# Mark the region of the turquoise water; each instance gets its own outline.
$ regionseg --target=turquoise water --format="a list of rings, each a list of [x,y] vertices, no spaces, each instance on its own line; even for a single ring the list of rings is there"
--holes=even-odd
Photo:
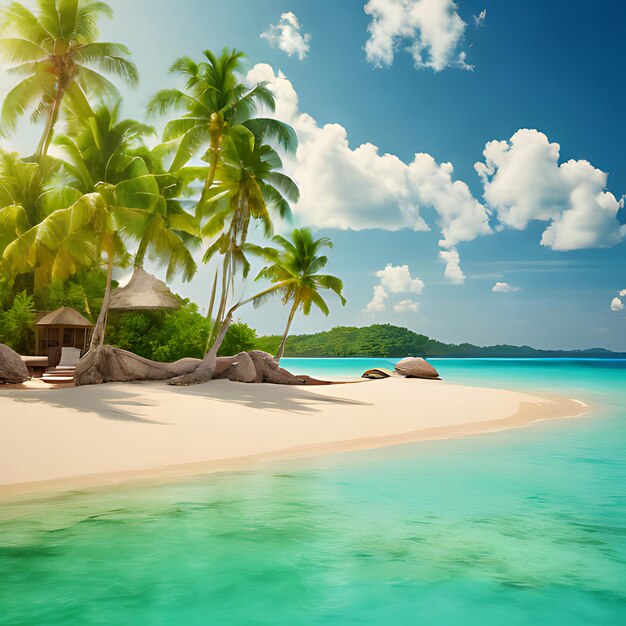
[[[0,624],[21,625],[335,625],[601,625],[626,624],[626,361],[495,361],[434,360],[444,379],[510,388],[558,391],[598,406],[592,417],[541,423],[528,428],[461,440],[429,442],[267,466],[260,470],[199,477],[180,484],[74,492],[47,498],[32,498],[0,506]],[[358,374],[377,360],[320,361],[285,360],[291,370],[315,374]]]

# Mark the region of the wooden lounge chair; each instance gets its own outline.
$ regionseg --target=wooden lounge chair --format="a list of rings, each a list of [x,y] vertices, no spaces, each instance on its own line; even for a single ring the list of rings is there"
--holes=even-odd
[[[74,378],[75,369],[81,356],[81,352],[79,348],[63,347],[61,353],[61,358],[58,366],[46,370],[42,377],[43,382],[53,383],[72,382]]]

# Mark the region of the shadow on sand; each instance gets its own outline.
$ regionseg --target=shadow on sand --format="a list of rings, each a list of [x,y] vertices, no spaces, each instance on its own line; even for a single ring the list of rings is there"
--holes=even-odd
[[[168,422],[145,418],[145,408],[160,406],[160,399],[176,394],[181,396],[180,410],[185,411],[183,397],[191,397],[230,404],[237,404],[257,411],[277,411],[298,414],[309,414],[322,411],[324,405],[369,405],[369,403],[347,398],[312,392],[310,387],[287,385],[237,383],[225,380],[218,380],[189,387],[168,386],[165,382],[112,383],[99,385],[48,390],[25,390],[15,391],[10,394],[15,402],[39,404],[86,413],[94,413],[105,419],[167,426]],[[209,418],[211,414],[209,408],[206,413]]]

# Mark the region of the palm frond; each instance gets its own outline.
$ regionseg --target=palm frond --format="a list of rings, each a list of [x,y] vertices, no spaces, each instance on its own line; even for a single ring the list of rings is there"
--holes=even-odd
[[[38,45],[42,45],[46,41],[51,42],[53,38],[31,11],[18,2],[11,2],[8,7],[4,8],[0,14],[0,23],[7,32],[13,32],[21,36],[21,37]]]
[[[319,275],[319,274],[315,276],[316,282],[323,288],[331,290],[341,299],[342,305],[346,305],[346,300],[342,293],[344,286],[342,280],[337,277],[330,275]]]
[[[185,134],[181,139],[173,161],[169,171],[176,171],[183,167],[200,149],[204,145],[208,144],[210,140],[209,129],[202,127],[194,127]]]
[[[165,89],[157,92],[149,102],[147,106],[147,111],[148,115],[164,115],[173,109],[182,106],[187,97],[185,93],[177,89]]]
[[[295,182],[288,176],[279,172],[271,172],[266,175],[265,179],[285,197],[290,203],[297,203],[300,198],[300,194],[299,189]]]
[[[250,129],[261,142],[274,142],[287,152],[293,153],[297,150],[298,144],[298,139],[294,129],[290,125],[275,119],[269,118],[260,118],[247,119],[240,123]]]
[[[84,50],[90,47],[86,46],[76,53],[77,61],[82,64],[86,63],[103,71],[121,78],[131,86],[137,86],[139,79],[139,75],[136,65],[125,57],[111,54],[97,54],[94,50],[92,54],[83,55]],[[108,45],[118,45],[116,44],[105,44]],[[90,44],[96,46],[99,44]]]
[[[17,38],[0,38],[0,57],[10,63],[23,63],[39,61],[47,56],[47,52],[38,45],[25,39]]]
[[[36,101],[41,99],[42,94],[51,94],[54,88],[54,77],[50,74],[40,74],[38,73],[26,78],[16,85],[6,96],[3,102],[1,116],[3,133],[16,129],[17,119],[23,115]]]
[[[74,34],[77,20],[79,4],[79,0],[55,0],[59,35],[62,39],[70,40]]]
[[[78,72],[76,80],[85,92],[89,92],[97,96],[106,97],[110,97],[116,100],[120,98],[120,93],[116,86],[104,76],[98,72],[84,65],[78,65]]]

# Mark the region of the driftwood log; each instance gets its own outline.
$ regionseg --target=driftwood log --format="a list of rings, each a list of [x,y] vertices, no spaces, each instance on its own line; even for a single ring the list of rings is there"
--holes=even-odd
[[[29,380],[30,376],[26,366],[19,354],[4,344],[0,344],[0,384],[18,384]]]
[[[90,350],[78,363],[75,373],[75,382],[77,386],[110,382],[123,382],[153,380],[170,380],[196,373],[203,362],[199,359],[187,358],[171,363],[163,363],[149,360],[122,349],[104,345]],[[298,377],[279,367],[272,355],[254,350],[249,352],[242,352],[235,356],[217,357],[210,379],[227,379],[240,382],[285,384],[300,385],[311,382]]]

